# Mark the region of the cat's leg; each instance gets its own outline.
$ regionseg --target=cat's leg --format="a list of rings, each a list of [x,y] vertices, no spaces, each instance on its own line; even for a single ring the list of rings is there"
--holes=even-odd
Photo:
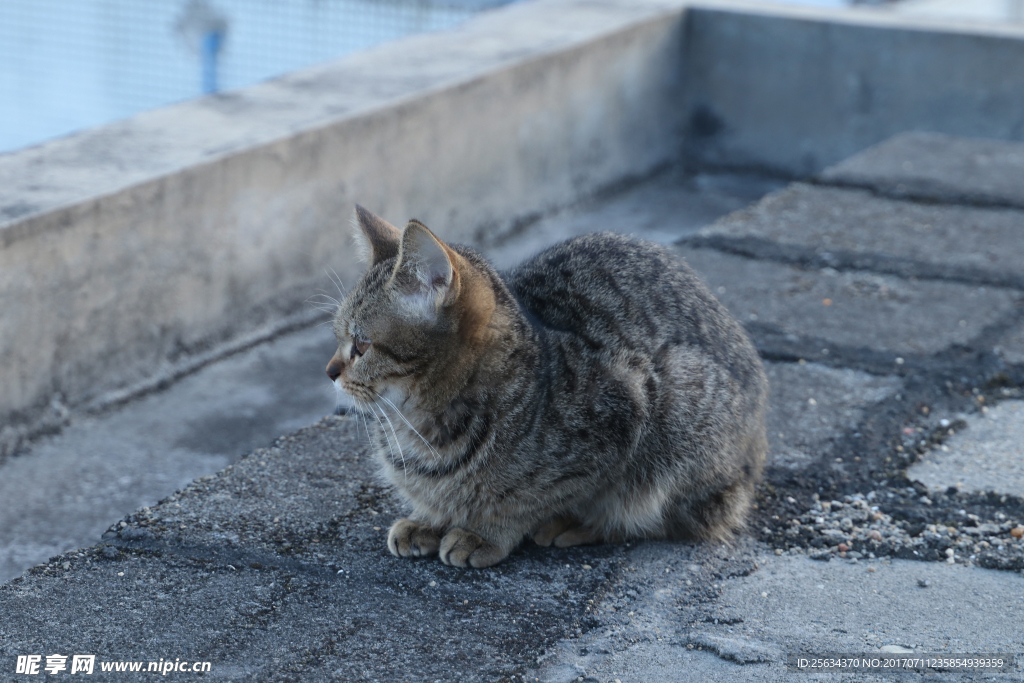
[[[557,535],[553,540],[554,547],[565,548],[580,545],[586,545],[599,544],[605,542],[604,536],[588,526],[578,525]]]
[[[555,538],[569,530],[579,526],[580,522],[572,517],[564,516],[556,516],[544,522],[531,533],[532,540],[538,545],[543,547],[547,547],[551,545]]]
[[[441,537],[437,531],[430,526],[405,518],[396,521],[389,530],[387,542],[390,552],[397,557],[426,557],[438,553]]]
[[[561,548],[602,543],[610,541],[604,535],[589,527],[572,517],[559,516],[551,519],[540,525],[531,535],[535,543],[541,546],[546,547],[553,545]]]
[[[480,529],[480,533],[462,528],[455,527],[448,530],[440,541],[439,557],[444,563],[452,566],[482,568],[492,566],[504,560],[517,545],[526,532],[512,527],[493,527]]]

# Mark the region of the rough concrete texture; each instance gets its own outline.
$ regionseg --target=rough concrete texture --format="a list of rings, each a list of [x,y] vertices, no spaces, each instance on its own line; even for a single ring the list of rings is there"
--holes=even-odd
[[[773,250],[776,258],[827,267],[860,268],[893,273],[906,277],[951,277],[965,281],[1020,287],[1024,282],[1018,265],[1024,261],[1024,229],[1021,225],[1019,211],[1003,208],[982,208],[930,203],[926,204],[879,197],[866,190],[796,184],[777,193],[747,211],[734,214],[699,232],[701,241],[740,253],[767,256]],[[1024,174],[1019,181],[1024,188]]]
[[[753,8],[743,12],[712,3],[701,3],[690,12],[685,46],[687,151],[694,162],[720,166],[775,169],[797,178],[811,175],[889,137],[913,129],[953,135],[1023,141],[1019,113],[1024,107],[1024,72],[1018,67],[1024,57],[1024,28],[1019,24],[971,25],[964,22],[902,18],[880,10],[844,11],[803,8]]]
[[[54,649],[137,660],[167,657],[218,662],[211,674],[215,680],[493,680],[510,677],[556,640],[573,634],[587,616],[586,598],[618,573],[624,547],[608,546],[580,552],[523,550],[499,567],[479,572],[455,572],[436,561],[396,562],[384,545],[388,523],[401,511],[395,499],[375,482],[375,471],[365,451],[364,429],[355,417],[331,417],[248,457],[214,476],[203,478],[154,507],[139,511],[112,539],[116,544],[62,557],[51,570],[35,571],[0,588],[4,604],[0,651],[6,674],[15,654]],[[67,619],[69,606],[82,606],[78,616]]]
[[[889,139],[822,171],[819,178],[826,183],[865,187],[885,195],[979,204],[1024,207],[1024,144],[995,140],[964,139],[936,133],[908,132]]]
[[[963,427],[940,447],[932,450],[919,462],[908,470],[908,476],[933,488],[950,486],[949,481],[972,490],[992,491],[1024,498],[1024,404],[1020,401],[1007,401],[973,414],[962,416]]]
[[[557,241],[596,231],[610,231],[631,234],[666,245],[692,234],[723,216],[747,206],[772,191],[781,188],[785,183],[777,177],[743,173],[688,173],[680,167],[672,167],[631,187],[589,198],[524,225],[512,233],[483,240],[481,248],[498,268],[512,267]]]
[[[1011,364],[1019,364],[1024,363],[1024,325],[1018,325],[1005,332],[1002,336],[997,339],[993,350]]]
[[[856,433],[865,411],[881,401],[894,395],[902,385],[898,377],[879,377],[849,369],[836,369],[818,364],[766,363],[766,369],[772,393],[767,424],[769,443],[769,466],[798,468],[827,455],[835,441],[847,432]]]
[[[980,287],[953,282],[910,280],[864,271],[809,270],[770,261],[755,260],[708,249],[683,248],[679,250],[690,265],[702,274],[718,298],[742,321],[776,329],[783,334],[849,348],[866,347],[889,353],[890,363],[901,354],[937,353],[955,344],[966,345],[984,328],[1001,322],[1016,312],[1024,298],[1019,291],[1004,288]],[[884,327],[873,323],[885,319]]]
[[[334,351],[335,341],[329,327],[314,327],[273,341],[211,365],[163,390],[101,414],[75,413],[61,433],[37,440],[26,452],[0,466],[0,581],[5,581],[53,555],[90,543],[115,520],[140,507],[150,505],[200,476],[212,474],[256,448],[268,445],[277,437],[313,422],[331,411],[335,394],[320,368]]]
[[[692,607],[678,607],[693,591],[692,584],[706,578],[700,565],[671,564],[654,552],[643,558],[635,552],[632,559],[645,570],[637,580],[647,590],[630,606],[631,617],[624,623],[603,619],[584,637],[557,649],[534,678],[547,683],[568,683],[573,680],[672,683],[726,680],[747,681],[808,680],[810,673],[786,671],[786,654],[817,653],[879,653],[896,647],[921,653],[988,652],[1020,653],[1024,647],[1019,625],[1024,618],[1021,576],[1003,572],[900,560],[877,560],[837,563],[816,562],[807,558],[757,555],[747,560],[756,571],[710,583],[715,605],[694,621]],[[907,678],[853,674],[846,680],[867,681],[922,680],[916,676]],[[965,680],[964,674],[929,676],[926,680]],[[810,680],[842,680],[817,675]],[[995,679],[1021,680],[1016,674]]]
[[[431,560],[399,561],[383,546],[386,529],[403,507],[378,481],[365,450],[365,424],[354,417],[326,418],[113,525],[98,546],[63,554],[0,587],[0,665],[12,670],[19,654],[94,653],[103,661],[171,657],[211,662],[213,680],[347,680],[536,681],[805,680],[782,669],[786,654],[826,652],[1021,652],[1024,498],[947,483],[942,489],[908,477],[908,467],[974,430],[961,416],[1021,401],[1024,368],[991,351],[999,338],[1020,322],[1019,289],[965,285],[950,273],[916,281],[864,270],[802,270],[791,264],[683,246],[679,248],[746,325],[768,364],[773,383],[772,458],[745,536],[732,546],[647,542],[552,551],[525,544],[504,563],[484,571],[460,571]],[[874,676],[819,675],[823,680],[922,680],[917,674]],[[927,680],[984,680],[982,675],[938,674]],[[1024,680],[1023,661],[995,680]],[[1008,435],[1021,434],[1024,427],[1007,418]]]

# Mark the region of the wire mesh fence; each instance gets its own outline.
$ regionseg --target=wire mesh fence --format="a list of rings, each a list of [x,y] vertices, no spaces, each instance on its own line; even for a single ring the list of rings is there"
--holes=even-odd
[[[414,33],[450,28],[480,11],[508,1],[501,0],[1,0],[0,5],[0,153],[208,92],[242,87],[306,66]]]

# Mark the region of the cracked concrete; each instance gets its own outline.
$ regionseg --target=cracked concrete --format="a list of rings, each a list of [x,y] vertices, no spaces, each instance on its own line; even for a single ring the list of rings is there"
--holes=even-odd
[[[969,282],[1020,285],[1018,264],[1024,261],[1024,242],[1020,238],[1019,210],[1009,208],[910,202],[877,195],[874,191],[796,183],[747,210],[738,212],[699,233],[706,242],[723,248],[731,242],[735,250],[750,253],[767,244],[792,257],[831,266],[890,272],[898,275],[962,280]]]
[[[852,563],[822,563],[808,559],[758,555],[758,570],[723,582],[716,608],[697,620],[683,610],[665,611],[662,597],[684,586],[692,572],[647,573],[643,578],[652,583],[643,600],[632,606],[632,620],[623,627],[596,625],[588,635],[554,651],[555,657],[545,662],[535,678],[548,683],[568,683],[572,680],[681,682],[715,680],[761,681],[804,680],[808,674],[786,672],[786,653],[843,653],[878,652],[899,648],[922,653],[963,652],[1022,652],[1024,641],[1017,626],[1024,618],[1024,597],[1020,596],[1021,578],[1010,573],[904,560],[883,560]],[[932,676],[927,680],[965,680],[961,675]],[[894,680],[859,673],[855,680]]]
[[[824,183],[868,188],[880,194],[950,203],[1004,206],[1024,208],[1024,190],[1019,181],[1024,171],[1024,144],[1002,140],[970,139],[929,132],[912,131],[898,135],[863,151],[823,171],[819,176]]]
[[[939,448],[934,449],[908,470],[908,476],[921,482],[932,488],[949,486],[949,481],[971,490],[992,491],[1024,498],[1024,443],[1020,440],[1024,431],[1024,402],[1017,400],[998,404],[983,412],[963,416],[963,428]]]
[[[772,391],[771,406],[767,423],[769,443],[769,466],[796,468],[804,466],[828,453],[835,442],[846,431],[856,432],[866,410],[884,399],[895,395],[902,385],[897,377],[878,377],[854,370],[830,368],[819,364],[795,363],[766,363],[766,370]]]
[[[1015,316],[1024,297],[1019,291],[1005,288],[979,287],[944,281],[907,280],[865,271],[810,270],[790,265],[741,257],[710,249],[681,247],[680,252],[691,266],[703,276],[719,299],[743,322],[775,327],[784,334],[807,339],[817,339],[852,349],[863,347],[890,353],[893,359],[901,354],[934,354],[955,345],[966,345],[985,327],[1003,322],[1010,316]]]

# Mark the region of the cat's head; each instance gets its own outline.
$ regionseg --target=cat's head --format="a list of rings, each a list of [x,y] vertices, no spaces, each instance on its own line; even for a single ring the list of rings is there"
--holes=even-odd
[[[405,400],[411,396],[429,399],[431,393],[446,393],[489,339],[488,326],[495,308],[495,296],[489,279],[468,258],[440,240],[421,222],[412,219],[402,231],[362,207],[356,206],[356,241],[368,264],[368,270],[339,306],[333,325],[339,348],[328,364],[326,372],[338,388],[360,404],[375,403],[383,396],[390,400]]]

